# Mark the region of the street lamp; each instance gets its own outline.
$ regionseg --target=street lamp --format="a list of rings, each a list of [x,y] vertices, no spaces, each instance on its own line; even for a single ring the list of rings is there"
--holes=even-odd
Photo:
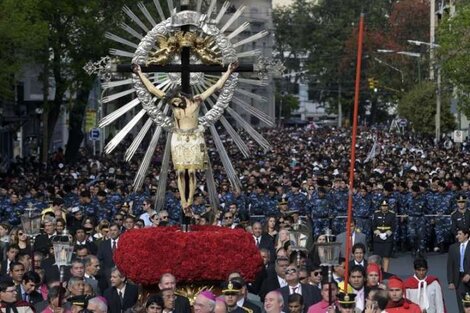
[[[300,218],[299,218],[298,222],[293,224],[291,229],[291,233],[293,237],[294,246],[290,248],[292,248],[292,250],[297,252],[297,266],[300,266],[301,256],[301,251],[306,252],[308,251],[305,246],[306,245],[301,243],[301,235],[302,235],[301,231],[302,223]]]
[[[41,219],[41,215],[36,212],[37,208],[33,207],[33,205],[30,201],[28,204],[28,208],[26,208],[26,212],[20,217],[23,228],[24,233],[26,233],[30,240],[31,252],[32,266],[32,270],[35,271],[34,248],[34,244],[36,236],[40,234]]]
[[[74,248],[72,237],[71,237],[66,228],[65,228],[62,235],[57,235],[51,239],[52,241],[55,259],[55,265],[59,266],[60,270],[60,285],[62,288],[64,282],[65,266],[70,266]],[[61,307],[62,297],[62,293],[63,292],[59,291],[59,307]]]
[[[332,271],[333,267],[339,265],[339,260],[341,245],[342,244],[334,241],[335,236],[332,234],[331,230],[327,228],[325,231],[326,242],[322,243],[314,243],[317,247],[318,253],[320,260],[320,266],[328,266],[328,272],[329,294],[329,304],[331,307],[332,301],[332,295],[331,286],[333,279]],[[344,286],[347,286],[346,282]]]
[[[374,60],[381,64],[385,65],[394,70],[399,72],[401,76],[401,81],[403,85],[404,82],[404,76],[403,71],[382,60],[377,58],[378,57],[374,57]]]

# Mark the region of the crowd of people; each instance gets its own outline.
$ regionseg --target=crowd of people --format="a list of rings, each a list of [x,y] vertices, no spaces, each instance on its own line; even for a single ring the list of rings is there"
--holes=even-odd
[[[461,313],[466,302],[465,294],[470,291],[470,264],[463,263],[470,224],[467,199],[470,195],[470,143],[454,144],[447,139],[437,144],[431,139],[413,134],[398,134],[364,128],[357,139],[354,190],[349,191],[350,134],[348,130],[283,128],[259,130],[272,146],[271,151],[263,151],[245,134],[241,133],[251,151],[251,157],[244,158],[229,135],[222,135],[222,140],[240,177],[242,188],[239,192],[229,184],[210,137],[206,138],[213,171],[219,194],[218,204],[209,203],[203,174],[198,177],[199,184],[192,206],[192,219],[195,224],[213,224],[232,228],[241,227],[252,233],[265,265],[255,281],[248,284],[236,271],[230,275],[224,285],[221,299],[208,292],[197,297],[193,308],[198,313],[264,310],[269,313],[359,312],[443,312],[441,285],[427,273],[426,255],[431,252],[449,252],[449,263],[460,269],[449,274],[449,287],[455,288]],[[156,210],[154,198],[158,186],[163,146],[158,146],[142,190],[133,192],[132,182],[139,165],[139,156],[129,163],[124,162],[124,151],[118,149],[111,155],[92,156],[83,148],[76,164],[65,164],[62,151],[57,151],[46,165],[32,157],[14,160],[0,174],[0,239],[2,250],[0,293],[2,308],[11,307],[14,300],[25,309],[33,306],[36,312],[70,310],[78,312],[83,309],[114,313],[127,311],[187,313],[188,301],[176,294],[176,278],[169,273],[160,278],[160,293],[142,300],[141,291],[116,268],[112,256],[122,233],[129,229],[180,224],[182,211],[175,173],[169,174],[164,208]],[[328,240],[333,233],[344,246],[347,207],[350,193],[353,201],[352,255],[342,255],[341,264],[333,268],[334,283],[326,283],[327,274],[320,264],[321,256],[314,243]],[[74,261],[66,273],[66,291],[59,283],[60,277],[51,248],[51,239],[65,228],[73,235],[75,246]],[[415,255],[415,275],[404,281],[388,273],[390,257],[401,249]],[[37,237],[32,247],[21,223],[21,215],[29,210],[43,215],[43,233]],[[349,286],[344,286],[344,264],[349,261]],[[298,245],[308,253],[296,251]]]

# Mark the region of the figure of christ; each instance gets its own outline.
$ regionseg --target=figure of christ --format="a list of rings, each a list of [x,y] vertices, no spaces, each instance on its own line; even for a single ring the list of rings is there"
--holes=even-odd
[[[181,197],[181,204],[184,211],[185,215],[191,214],[190,209],[192,204],[196,186],[196,171],[205,169],[207,165],[207,151],[204,138],[204,130],[198,123],[200,105],[215,92],[223,87],[229,77],[237,67],[238,63],[231,63],[226,71],[217,82],[202,93],[193,97],[181,92],[179,87],[173,88],[169,91],[165,92],[155,87],[149,79],[143,74],[139,65],[135,64],[132,65],[133,72],[138,75],[150,93],[170,104],[173,112],[173,117],[175,122],[171,142],[171,150],[172,160],[177,176],[178,187]]]

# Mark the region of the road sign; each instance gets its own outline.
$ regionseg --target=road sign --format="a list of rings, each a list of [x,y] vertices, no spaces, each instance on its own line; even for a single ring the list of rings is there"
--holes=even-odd
[[[455,143],[462,143],[464,140],[464,132],[461,130],[455,130],[453,134],[453,139]]]
[[[400,119],[399,122],[399,126],[402,127],[406,127],[407,125],[407,120],[405,119]]]
[[[90,130],[89,135],[89,139],[95,141],[100,139],[100,135],[101,133],[99,128],[94,128]]]

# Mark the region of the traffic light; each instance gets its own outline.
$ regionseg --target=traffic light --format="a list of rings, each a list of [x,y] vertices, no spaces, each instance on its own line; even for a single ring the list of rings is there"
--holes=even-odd
[[[371,91],[377,92],[378,80],[376,80],[373,78],[368,78],[368,85]]]

